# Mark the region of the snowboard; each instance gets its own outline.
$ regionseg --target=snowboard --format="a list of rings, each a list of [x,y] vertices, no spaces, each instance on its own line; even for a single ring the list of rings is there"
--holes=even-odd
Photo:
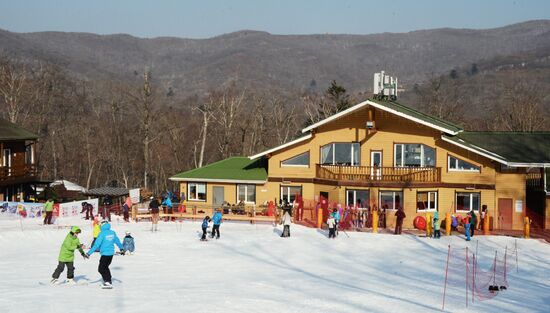
[[[59,281],[55,283],[46,282],[48,283],[43,282],[39,282],[38,281],[39,285],[46,286],[83,286],[88,285],[88,281],[82,280],[74,281],[74,283],[70,283],[66,281],[68,280],[62,280],[64,281]]]

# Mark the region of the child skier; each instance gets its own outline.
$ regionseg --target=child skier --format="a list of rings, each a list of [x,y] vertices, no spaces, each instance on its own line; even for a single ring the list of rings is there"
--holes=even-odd
[[[219,239],[220,237],[220,230],[219,232],[220,225],[222,221],[222,214],[220,209],[218,208],[212,218],[213,223],[213,227],[211,235],[211,238],[215,238],[214,237],[216,233],[216,239]]]
[[[438,217],[434,217],[433,220],[434,238],[435,239],[439,239],[441,235],[440,234],[440,221]]]
[[[332,214],[328,216],[327,223],[329,230],[329,238],[335,238],[336,236],[336,223],[333,215]]]
[[[109,269],[109,265],[111,264],[114,253],[114,245],[116,244],[120,250],[120,254],[125,254],[121,243],[118,237],[115,232],[111,230],[111,226],[108,222],[101,225],[101,231],[96,241],[87,254],[89,256],[93,253],[98,249],[99,249],[101,256],[99,263],[98,270],[102,277],[104,282],[103,283],[102,288],[108,289],[112,289],[111,273]]]
[[[283,232],[281,236],[282,237],[290,237],[290,233],[291,215],[291,207],[289,206],[285,208],[281,222],[282,225],[283,223],[284,229],[283,227]]]
[[[125,236],[122,243],[123,249],[125,252],[129,252],[131,255],[135,250],[135,246],[134,239],[129,231],[126,231]]]
[[[67,267],[67,283],[74,283],[74,253],[75,249],[78,249],[82,256],[86,259],[89,257],[84,252],[81,244],[78,238],[78,234],[82,232],[79,227],[73,226],[63,242],[61,248],[60,253],[58,259],[59,262],[57,267],[52,275],[51,283],[55,285],[58,281],[60,275],[63,271],[65,266]]]
[[[470,228],[470,212],[469,214],[468,212],[467,217],[465,217],[463,221],[465,232],[466,237],[466,241],[470,241],[470,235],[471,237]]]
[[[90,247],[93,246],[100,232],[100,226],[99,217],[97,216],[95,216],[93,220],[93,240],[90,246]]]
[[[202,229],[203,235],[202,233],[201,241],[206,241],[207,229],[209,227],[209,223],[211,220],[209,216],[206,216],[203,220],[202,225]]]
[[[335,221],[335,233],[338,234],[338,229],[340,218],[340,213],[337,208],[334,208],[332,213],[331,214]]]

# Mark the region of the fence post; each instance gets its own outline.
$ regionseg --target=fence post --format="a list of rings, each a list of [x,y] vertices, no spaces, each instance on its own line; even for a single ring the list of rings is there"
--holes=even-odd
[[[445,225],[446,235],[449,236],[451,235],[451,222],[452,224],[451,217],[451,213],[448,211],[447,210],[445,217],[446,221]]]
[[[489,233],[489,222],[490,218],[488,210],[485,214],[485,216],[482,227],[483,227],[483,233],[484,235],[488,235]]]
[[[524,217],[524,238],[529,238],[530,234],[530,220],[528,216]]]
[[[378,223],[379,221],[378,210],[373,210],[372,215],[372,232],[374,233],[378,233]]]
[[[132,206],[132,220],[136,221],[137,223],[137,206],[138,205],[134,204]]]
[[[321,208],[317,208],[317,228],[322,228],[323,216],[323,209]]]

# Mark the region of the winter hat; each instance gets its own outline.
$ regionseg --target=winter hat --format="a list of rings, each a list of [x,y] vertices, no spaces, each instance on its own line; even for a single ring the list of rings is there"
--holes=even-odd
[[[103,219],[101,222],[101,225],[108,223],[108,220]]]
[[[126,231],[125,233],[127,236],[132,234],[131,233],[130,231]]]
[[[81,229],[78,227],[77,226],[73,226],[71,229],[71,231],[73,234],[77,234],[81,232]]]

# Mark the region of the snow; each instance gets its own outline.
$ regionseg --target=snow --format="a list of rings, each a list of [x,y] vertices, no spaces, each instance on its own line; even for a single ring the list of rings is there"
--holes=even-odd
[[[458,249],[468,246],[474,250],[477,240],[480,262],[491,263],[495,250],[515,246],[515,237],[476,236],[472,242],[466,243],[461,236],[444,236],[439,240],[413,236],[348,232],[349,238],[343,233],[335,240],[327,239],[325,231],[291,225],[291,238],[280,238],[281,226],[227,222],[221,225],[221,240],[199,241],[200,221],[161,222],[157,233],[150,233],[150,222],[124,223],[116,216],[112,224],[121,239],[127,230],[132,232],[136,242],[136,254],[129,256],[115,256],[111,265],[114,289],[104,290],[100,288],[101,277],[97,271],[99,256],[97,252],[87,261],[75,253],[75,278],[89,284],[74,286],[50,286],[48,282],[56,266],[60,246],[68,231],[67,226],[75,224],[83,228],[80,240],[88,245],[91,241],[91,223],[78,218],[60,220],[58,226],[41,226],[38,220],[9,219],[0,216],[0,312],[175,312],[424,312],[441,311],[445,263],[449,244]],[[508,274],[509,289],[491,300],[477,301],[465,308],[464,286],[448,286],[445,309],[454,312],[550,312],[550,245],[537,240],[518,239],[519,273],[514,270]]]
[[[52,187],[58,185],[65,185],[63,186],[67,189],[65,190],[73,191],[86,192],[87,190],[86,188],[70,181],[66,180],[56,180],[49,185]]]

